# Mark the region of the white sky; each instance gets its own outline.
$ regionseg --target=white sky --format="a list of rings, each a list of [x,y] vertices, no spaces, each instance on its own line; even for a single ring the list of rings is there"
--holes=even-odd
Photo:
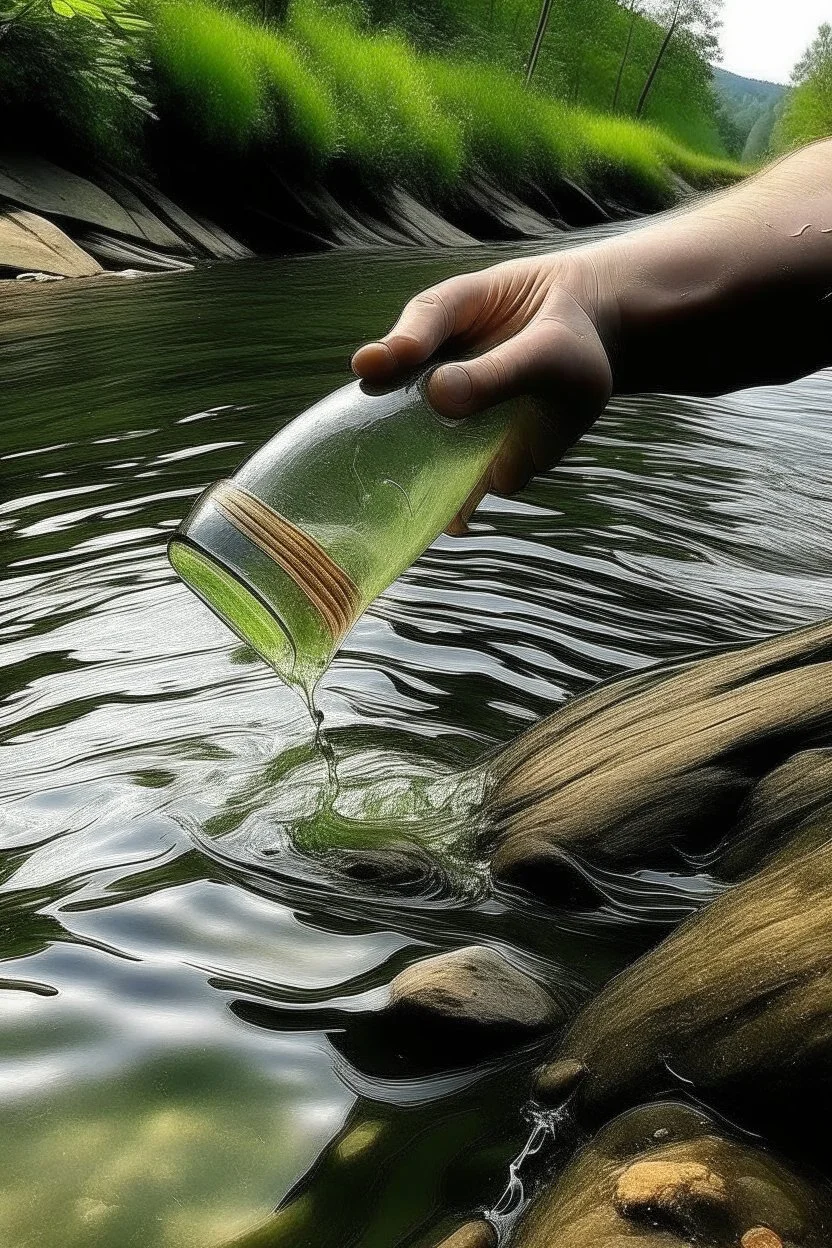
[[[746,76],[787,83],[793,66],[813,37],[822,21],[832,22],[832,0],[724,0],[723,18],[724,22],[721,35],[724,68]]]

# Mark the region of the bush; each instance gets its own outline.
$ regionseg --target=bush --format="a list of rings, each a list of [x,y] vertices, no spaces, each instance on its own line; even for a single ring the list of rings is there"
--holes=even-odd
[[[417,185],[427,180],[442,184],[453,181],[459,173],[463,155],[460,123],[441,109],[432,89],[427,65],[400,35],[375,34],[360,27],[343,11],[324,11],[307,0],[298,0],[290,9],[286,31],[304,47],[317,73],[333,91],[337,106],[341,151],[369,181],[390,178]]]
[[[102,157],[116,161],[136,158],[144,116],[150,107],[144,92],[146,22],[129,10],[121,0],[33,0],[0,0],[0,103],[6,135],[42,151],[60,151],[67,148],[88,157]]]
[[[337,121],[333,101],[326,87],[311,73],[299,51],[277,31],[259,26],[237,15],[198,0],[184,0],[180,3],[161,3],[155,10],[151,51],[161,116],[187,130],[201,147],[215,146],[241,155],[257,148],[300,151],[311,162],[323,164],[337,143]]]

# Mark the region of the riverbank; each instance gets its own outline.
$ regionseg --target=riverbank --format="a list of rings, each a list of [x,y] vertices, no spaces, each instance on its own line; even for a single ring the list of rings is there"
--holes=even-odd
[[[578,109],[523,85],[522,78],[498,66],[419,52],[399,35],[362,26],[357,15],[294,0],[280,24],[267,24],[196,0],[152,3],[122,41],[110,47],[83,16],[64,22],[20,17],[4,33],[0,69],[15,68],[0,90],[0,112],[18,147],[0,155],[0,265],[5,277],[28,271],[67,276],[89,275],[102,269],[166,269],[200,261],[347,247],[437,245],[543,237],[556,230],[662,209],[689,193],[735,180],[746,171],[731,162],[691,150],[652,125]],[[113,56],[118,50],[121,79],[100,73],[101,55]]]

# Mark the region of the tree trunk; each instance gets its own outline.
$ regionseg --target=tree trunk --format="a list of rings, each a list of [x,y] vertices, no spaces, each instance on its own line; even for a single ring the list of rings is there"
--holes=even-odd
[[[631,0],[630,11],[630,22],[625,46],[619,67],[611,109],[612,113],[617,110],[619,97],[623,79],[623,75],[630,52],[636,16],[636,4],[637,0]]]
[[[677,0],[672,19],[655,60],[646,80],[639,99],[635,114],[636,118],[640,118],[664,56],[675,32],[678,22],[681,0]]]
[[[529,86],[534,73],[542,44],[548,24],[554,0],[542,0],[541,9],[526,71],[525,85]]]

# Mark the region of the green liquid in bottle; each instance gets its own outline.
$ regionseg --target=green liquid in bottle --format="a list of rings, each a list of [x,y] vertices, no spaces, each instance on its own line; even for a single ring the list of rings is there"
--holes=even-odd
[[[182,579],[288,683],[299,689],[312,709],[314,687],[354,623],[366,609],[445,529],[486,474],[519,413],[511,404],[462,421],[444,421],[424,399],[423,378],[380,395],[356,381],[338,390],[287,425],[238,469],[232,478],[211,486],[171,540],[168,556]]]

